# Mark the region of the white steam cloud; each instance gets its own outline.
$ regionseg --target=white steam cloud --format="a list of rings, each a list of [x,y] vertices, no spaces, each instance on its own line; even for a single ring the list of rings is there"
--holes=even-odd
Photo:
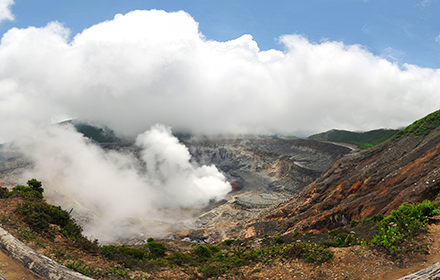
[[[157,125],[137,137],[137,144],[140,149],[140,160],[133,155],[126,152],[105,151],[85,138],[71,127],[55,127],[35,132],[29,137],[21,139],[18,144],[22,152],[34,162],[34,168],[23,174],[24,178],[37,177],[43,181],[46,195],[51,201],[68,209],[73,208],[76,216],[82,217],[86,234],[103,242],[109,242],[142,234],[149,235],[164,234],[170,225],[186,217],[182,212],[184,208],[206,206],[210,200],[217,200],[225,196],[231,189],[230,184],[225,181],[225,177],[213,166],[197,166],[189,161],[191,157],[186,147],[177,140],[166,127]]]
[[[372,54],[360,46],[328,41],[315,44],[298,35],[287,35],[279,38],[286,50],[260,51],[256,43],[249,34],[228,42],[208,41],[199,31],[197,22],[185,12],[135,11],[95,25],[69,39],[69,30],[55,21],[42,28],[10,29],[1,39],[0,50],[0,139],[9,140],[16,132],[33,125],[43,124],[68,117],[78,117],[106,125],[123,134],[137,135],[155,123],[163,123],[178,131],[209,134],[226,133],[279,133],[290,134],[321,131],[333,128],[364,130],[382,127],[394,128],[406,125],[436,109],[440,103],[440,70],[405,64],[402,66]]]
[[[14,0],[0,0],[0,23],[5,20],[13,20],[14,18],[13,13],[12,15],[11,7],[14,3]]]

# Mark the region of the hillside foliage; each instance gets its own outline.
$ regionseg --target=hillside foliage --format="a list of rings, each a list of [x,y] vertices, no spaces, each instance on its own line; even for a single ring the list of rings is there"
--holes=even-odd
[[[397,139],[403,136],[410,135],[412,134],[416,136],[425,136],[429,134],[432,130],[439,129],[440,125],[440,110],[438,110],[416,121],[397,133],[393,138]]]
[[[332,130],[310,136],[309,139],[324,141],[329,141],[334,142],[351,144],[356,146],[361,149],[365,149],[379,144],[389,139],[397,133],[399,132],[399,130],[387,129],[379,129],[365,132],[355,132],[343,130]]]

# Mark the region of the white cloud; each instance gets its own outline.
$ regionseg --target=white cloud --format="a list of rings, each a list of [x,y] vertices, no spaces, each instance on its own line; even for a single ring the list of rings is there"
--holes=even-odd
[[[395,62],[397,63],[402,60],[405,55],[406,54],[402,51],[391,47],[386,47],[388,48],[383,49],[381,53],[381,56],[393,62]]]
[[[435,42],[439,43],[440,45],[440,34],[435,37]]]
[[[88,28],[68,42],[68,30],[56,22],[41,28],[11,29],[3,36],[0,47],[0,138],[7,139],[21,127],[48,122],[56,117],[69,115],[105,124],[122,133],[136,135],[156,123],[163,123],[177,130],[185,130],[197,133],[260,133],[264,132],[293,133],[340,128],[361,130],[382,127],[397,127],[405,125],[437,108],[439,101],[440,74],[438,70],[409,65],[399,66],[380,57],[375,56],[360,46],[328,41],[313,43],[298,35],[287,35],[280,38],[286,51],[260,51],[257,44],[249,34],[228,42],[206,41],[199,31],[197,22],[184,12],[170,13],[162,11],[134,11]]]
[[[14,0],[0,0],[0,23],[5,20],[13,20],[14,18],[13,13],[12,15],[11,7],[14,3]]]
[[[431,5],[435,0],[421,0],[419,3],[419,5],[423,7],[427,7]]]

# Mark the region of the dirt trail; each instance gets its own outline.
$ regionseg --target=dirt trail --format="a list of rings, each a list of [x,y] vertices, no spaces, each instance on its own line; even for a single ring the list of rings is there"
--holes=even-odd
[[[2,251],[0,249],[0,275],[4,277],[7,280],[42,280],[42,279],[36,276],[28,270],[22,267],[16,263],[10,258]]]
[[[411,274],[428,267],[440,261],[440,224],[433,224],[429,226],[429,239],[432,240],[432,244],[429,247],[429,254],[421,256],[420,259],[414,260],[412,265],[410,267],[402,269],[390,271],[382,274],[377,277],[378,280],[398,279],[407,275]]]

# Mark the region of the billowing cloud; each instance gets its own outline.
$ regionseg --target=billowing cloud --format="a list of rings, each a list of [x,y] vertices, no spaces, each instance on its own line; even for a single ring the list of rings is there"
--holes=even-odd
[[[44,182],[45,195],[51,202],[61,205],[66,209],[74,209],[74,213],[84,226],[85,233],[92,238],[97,238],[102,242],[112,242],[125,238],[167,234],[170,230],[178,228],[174,224],[190,217],[188,208],[202,208],[210,202],[223,198],[231,189],[230,184],[225,181],[225,177],[213,166],[199,166],[190,162],[191,157],[186,147],[172,135],[170,129],[160,125],[155,126],[138,136],[136,144],[139,149],[140,156],[136,158],[135,153],[106,151],[86,139],[72,128],[55,126],[48,129],[35,131],[32,135],[18,140],[15,144],[23,154],[27,155],[33,163],[33,167],[23,174],[23,180],[34,176]]]
[[[400,65],[374,55],[361,46],[329,41],[314,43],[299,35],[287,35],[280,38],[285,50],[260,51],[252,36],[248,35],[226,42],[208,40],[200,33],[197,22],[185,12],[152,11],[135,11],[95,25],[69,39],[69,30],[56,22],[40,28],[10,29],[2,38],[0,48],[0,139],[7,140],[20,131],[67,117],[76,117],[107,125],[120,133],[135,136],[157,122],[171,126],[174,130],[208,134],[223,133],[274,133],[297,134],[336,128],[363,130],[381,127],[401,127],[436,109],[440,101],[440,70],[406,64]]]
[[[14,18],[13,13],[12,15],[11,7],[14,3],[14,0],[0,0],[0,23],[5,20],[13,20]]]

